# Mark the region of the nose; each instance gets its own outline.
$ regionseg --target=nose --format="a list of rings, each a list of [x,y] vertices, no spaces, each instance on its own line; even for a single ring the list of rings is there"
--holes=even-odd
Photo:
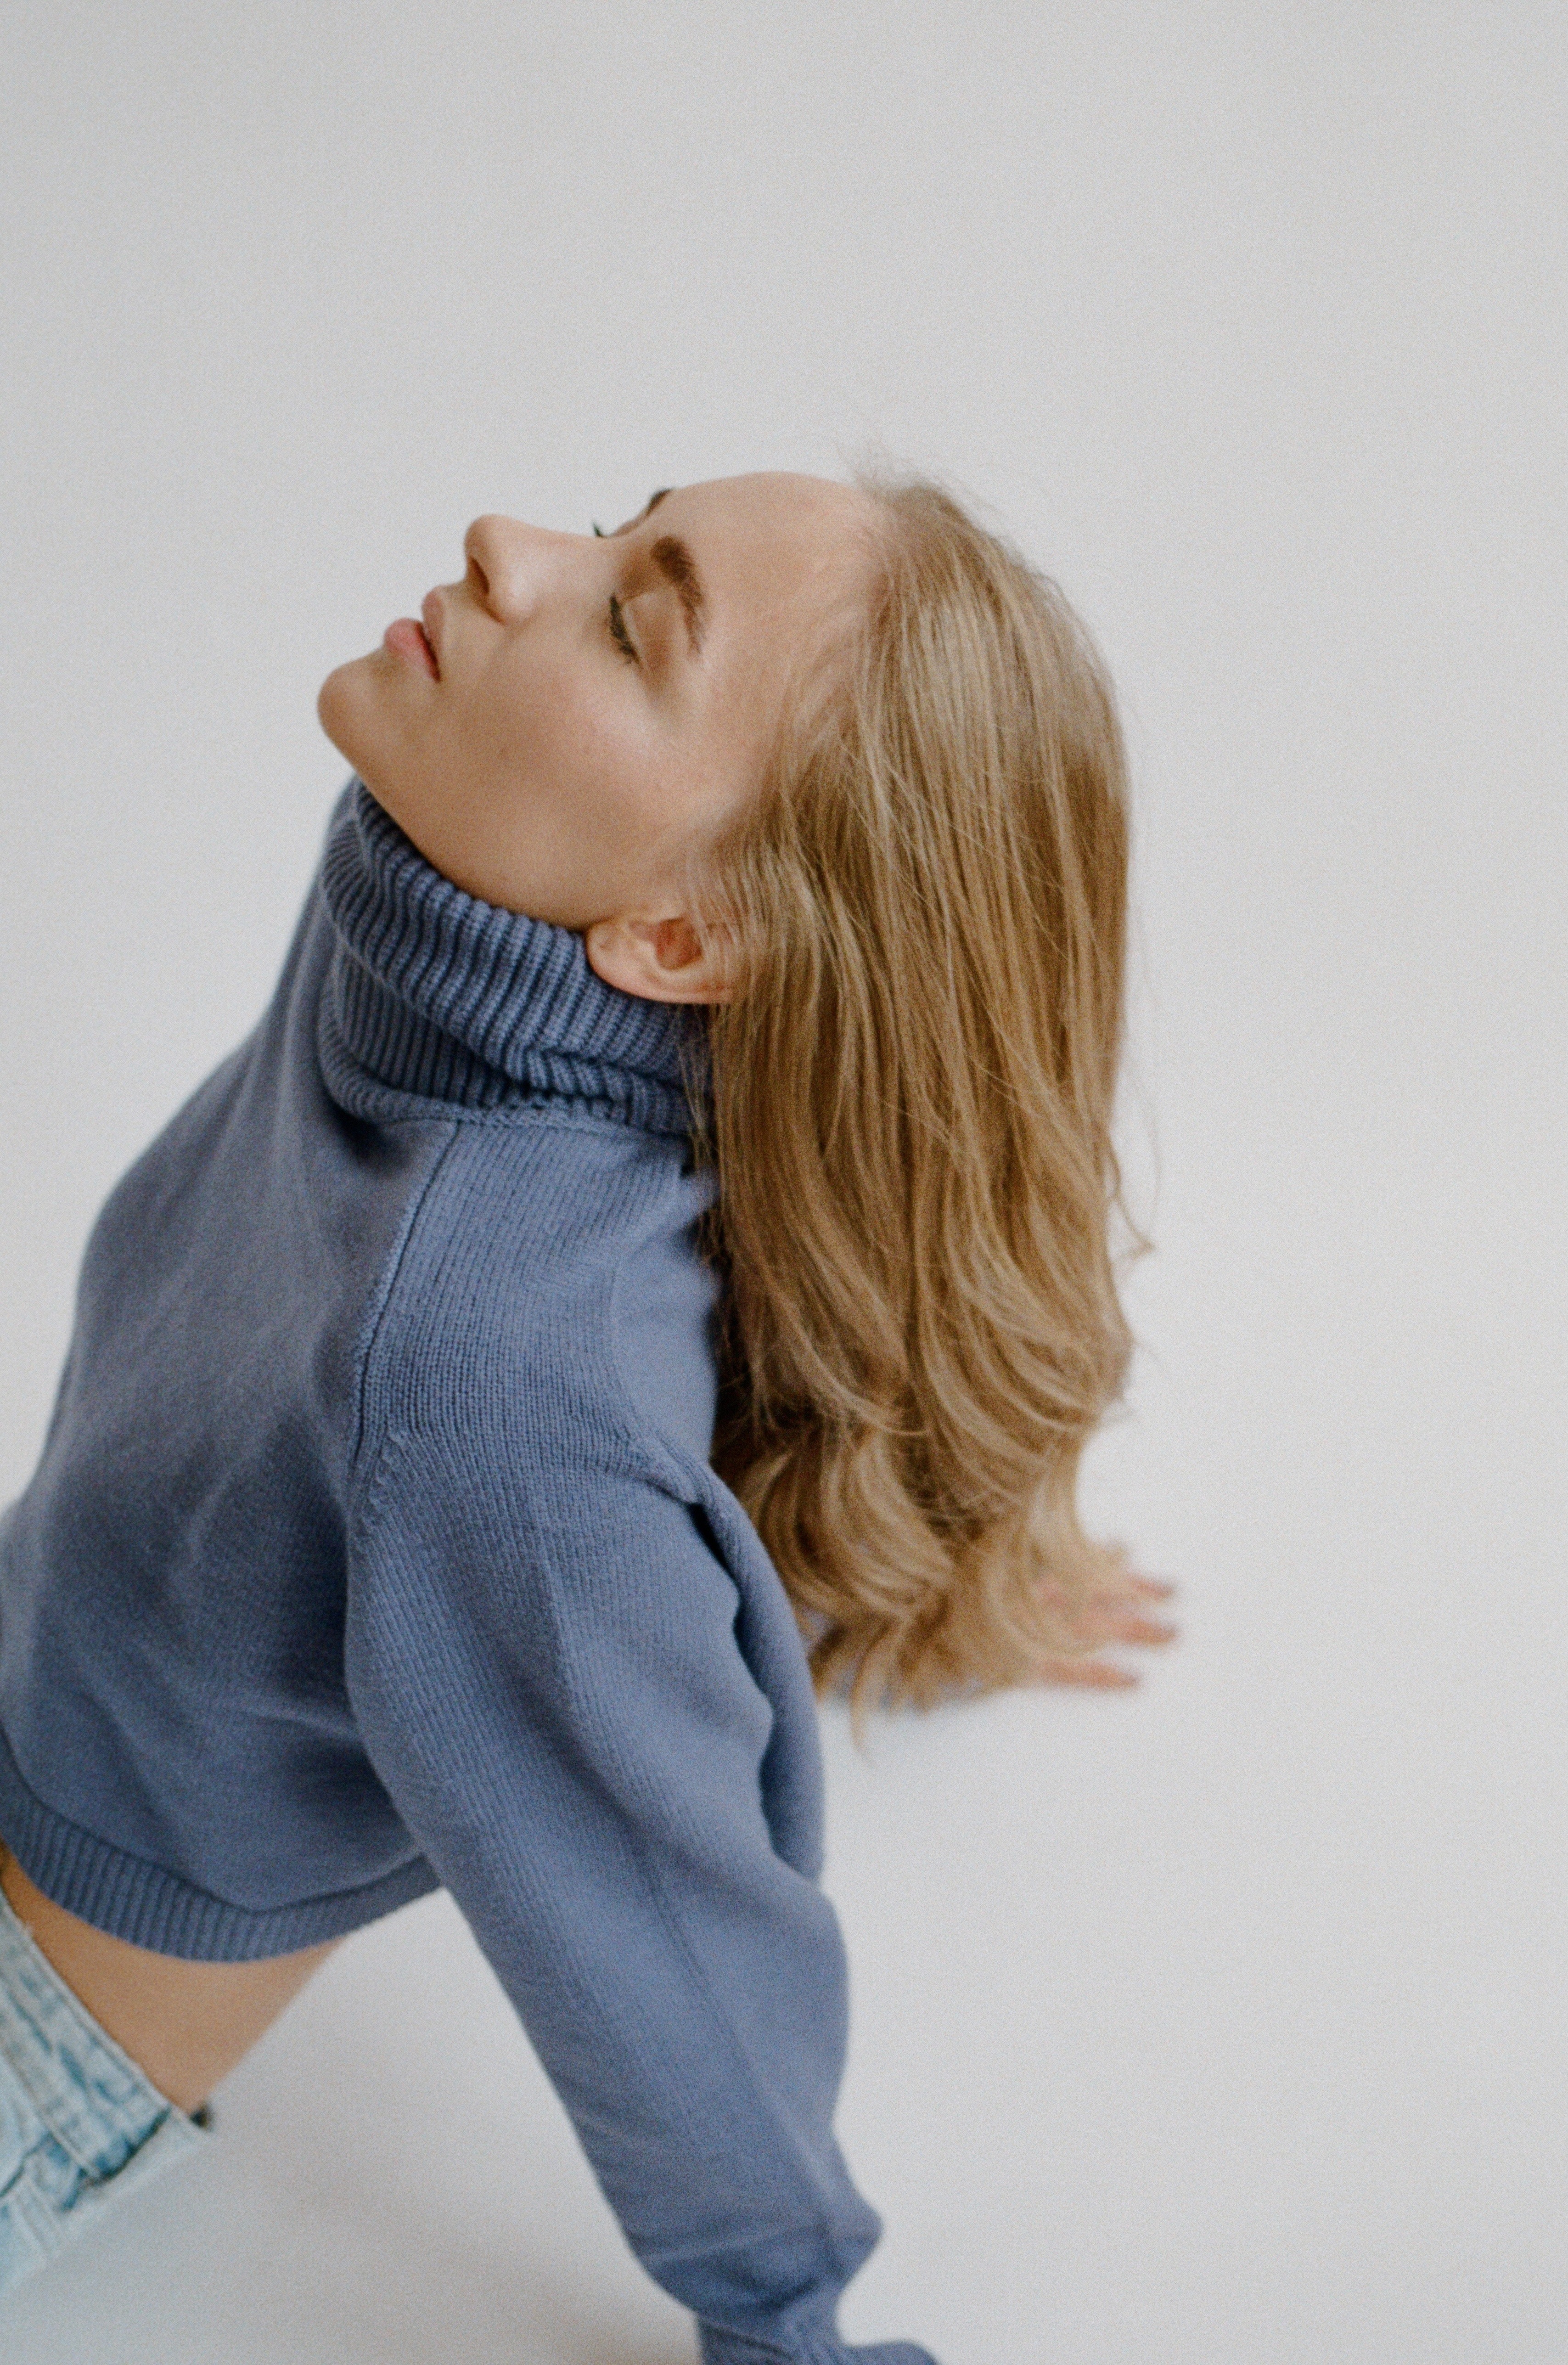
[[[555,532],[495,513],[476,518],[465,534],[463,545],[472,584],[482,601],[504,622],[522,622],[558,579],[584,543],[584,537]]]

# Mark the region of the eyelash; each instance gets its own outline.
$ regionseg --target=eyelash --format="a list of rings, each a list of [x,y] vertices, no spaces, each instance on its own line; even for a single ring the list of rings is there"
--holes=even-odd
[[[622,656],[634,665],[639,663],[637,653],[626,630],[621,602],[613,592],[610,597],[608,606],[610,636]]]

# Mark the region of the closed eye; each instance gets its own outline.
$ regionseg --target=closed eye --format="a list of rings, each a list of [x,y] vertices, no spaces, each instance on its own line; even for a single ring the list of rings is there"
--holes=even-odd
[[[608,602],[609,633],[611,639],[623,656],[634,666],[640,663],[638,654],[626,628],[622,605],[618,597],[611,593]]]

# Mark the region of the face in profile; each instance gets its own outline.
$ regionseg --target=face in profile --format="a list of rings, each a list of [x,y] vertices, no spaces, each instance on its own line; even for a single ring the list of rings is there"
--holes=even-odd
[[[871,505],[864,494],[828,480],[782,473],[736,476],[655,493],[641,515],[603,536],[559,533],[494,514],[477,519],[465,536],[465,575],[427,595],[420,621],[400,619],[375,651],[336,668],[321,688],[318,712],[328,735],[433,867],[479,899],[584,933],[596,969],[652,929],[686,949],[683,868],[756,784],[795,667],[832,644],[832,627],[868,577]],[[707,972],[671,961],[628,989],[681,999],[713,998]]]

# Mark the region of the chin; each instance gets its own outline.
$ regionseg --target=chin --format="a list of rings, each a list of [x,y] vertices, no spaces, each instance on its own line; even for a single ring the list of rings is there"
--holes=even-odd
[[[375,775],[382,768],[377,761],[377,745],[385,736],[385,721],[377,712],[373,681],[365,678],[375,659],[364,656],[336,667],[323,681],[317,699],[317,716],[327,737],[370,788],[375,789]]]

